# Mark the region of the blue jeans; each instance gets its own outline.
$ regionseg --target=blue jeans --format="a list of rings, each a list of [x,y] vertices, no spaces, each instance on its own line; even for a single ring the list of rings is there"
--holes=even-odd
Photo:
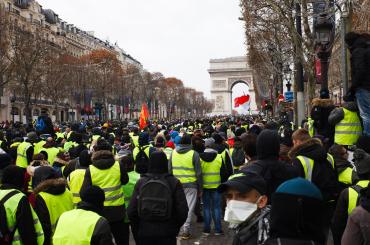
[[[360,117],[362,118],[363,124],[363,134],[369,136],[370,136],[370,91],[363,89],[358,89],[356,92],[356,97],[357,103],[360,113]]]
[[[221,219],[221,194],[216,190],[218,189],[204,189],[203,192],[203,201],[204,223],[204,232],[210,233],[211,229],[211,219],[212,217],[215,225],[215,232],[218,233],[222,232]]]

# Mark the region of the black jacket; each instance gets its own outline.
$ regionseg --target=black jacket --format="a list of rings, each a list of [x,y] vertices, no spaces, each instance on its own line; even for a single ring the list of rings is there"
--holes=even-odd
[[[92,165],[99,169],[109,169],[114,165],[115,161],[112,152],[108,151],[98,151],[93,154],[92,159]],[[121,221],[125,218],[125,205],[120,206],[109,206],[104,208],[102,215],[110,222]],[[92,185],[90,169],[88,168],[85,173],[84,180],[81,190],[82,192],[86,188]],[[124,185],[128,183],[129,179],[128,175],[124,167],[120,163],[121,184]]]
[[[18,226],[18,228],[17,228],[23,244],[37,245],[37,238],[35,229],[34,224],[34,220],[32,214],[31,207],[26,196],[23,196],[19,202],[16,213],[16,219]],[[12,186],[8,185],[4,185],[0,187],[0,190],[15,190],[16,188]]]
[[[313,107],[312,108],[311,113],[311,117],[314,121],[314,125],[315,131],[316,134],[324,136],[325,138],[329,138],[331,142],[333,141],[334,137],[334,127],[329,124],[328,119],[329,116],[332,110],[336,109],[335,108],[333,101],[330,99],[321,99],[315,98],[312,102]]]
[[[323,197],[325,201],[336,200],[340,192],[340,187],[338,181],[338,177],[335,169],[331,165],[327,159],[327,154],[324,148],[321,143],[318,139],[311,139],[298,146],[292,148],[292,149],[289,153],[289,155],[292,160],[293,165],[297,170],[300,177],[305,178],[304,169],[300,161],[296,156],[304,156],[309,158],[314,161],[314,166],[312,172],[312,182],[319,188],[322,193]]]
[[[225,167],[226,170],[228,175],[232,175],[234,170],[233,171],[233,166],[231,157],[229,153],[229,150],[226,144],[214,144],[213,143],[212,148],[218,152],[218,154],[224,154],[224,150],[225,151],[228,151],[225,153],[226,155],[226,159],[224,159],[224,163]]]
[[[139,179],[135,186],[129,206],[127,212],[131,224],[137,228],[139,237],[150,237],[157,238],[176,237],[181,227],[187,219],[188,213],[188,207],[184,191],[182,186],[178,179],[172,175],[168,175],[166,178],[168,182],[170,187],[173,191],[173,213],[171,219],[165,222],[149,222],[141,220],[138,215],[138,196],[140,195],[140,191],[141,187],[145,184],[148,179],[147,177],[143,177]]]
[[[361,37],[356,39],[350,47],[351,57],[351,66],[352,88],[355,89],[361,88],[363,89],[370,90],[370,68],[369,70],[370,62],[370,40],[367,38]]]
[[[348,214],[348,206],[349,202],[348,195],[348,187],[341,192],[341,193],[337,202],[337,205],[335,211],[333,215],[332,224],[332,232],[333,236],[334,244],[341,244],[341,239],[347,224]]]
[[[241,170],[241,172],[254,172],[262,176],[265,180],[267,184],[267,194],[269,202],[272,195],[280,184],[290,179],[298,176],[298,174],[294,168],[290,165],[279,161],[280,140],[277,132],[272,130],[263,130],[257,139],[257,152],[258,160],[254,163]]]
[[[212,162],[217,156],[218,155],[217,151],[216,151],[212,149],[206,149],[205,152],[199,154],[201,159],[207,162]],[[230,176],[230,174],[225,165],[223,160],[223,162],[220,171],[221,182],[223,182],[227,181]]]
[[[64,193],[65,192],[67,183],[66,182],[63,178],[59,178],[61,179],[52,179],[44,181],[38,185],[34,192],[36,194],[35,205],[35,210],[42,225],[44,233],[44,239],[45,237],[44,243],[45,245],[50,244],[52,239],[51,234],[52,236],[52,230],[50,220],[50,216],[49,211],[46,205],[45,200],[37,193],[44,192],[54,195],[60,195]]]

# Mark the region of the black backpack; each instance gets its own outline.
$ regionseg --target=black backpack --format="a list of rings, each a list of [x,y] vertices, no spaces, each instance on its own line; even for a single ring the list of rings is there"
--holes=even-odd
[[[136,172],[140,174],[144,174],[147,172],[149,163],[149,159],[144,150],[150,146],[143,147],[143,148],[139,146],[139,151],[136,157],[135,163],[136,165]]]
[[[10,231],[8,226],[7,224],[7,220],[6,211],[4,206],[5,202],[15,195],[21,192],[14,190],[5,195],[0,201],[0,244],[5,244],[3,245],[12,244],[13,238],[14,238],[14,234],[18,226],[18,223],[16,223],[13,231]]]
[[[358,193],[358,197],[356,203],[356,207],[360,205],[361,204],[361,200],[365,198],[366,195],[366,191],[368,190],[368,187],[362,187],[358,185],[354,185],[354,186],[349,187],[353,189]]]
[[[242,166],[245,162],[245,154],[243,149],[238,148],[234,148],[233,153],[232,151],[232,156],[231,156],[233,163],[234,166],[238,167]]]
[[[142,185],[138,199],[138,214],[141,219],[145,221],[156,221],[154,222],[166,221],[170,219],[172,214],[173,202],[173,191],[170,186],[168,181],[166,178],[172,175],[166,174],[162,175],[144,175],[145,178],[148,178],[146,182]]]

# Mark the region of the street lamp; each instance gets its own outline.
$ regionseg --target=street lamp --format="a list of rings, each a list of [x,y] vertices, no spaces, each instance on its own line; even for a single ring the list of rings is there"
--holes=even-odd
[[[11,106],[11,108],[12,120],[14,124],[15,116],[15,109],[14,104],[16,101],[16,97],[14,93],[10,98]]]
[[[334,29],[335,27],[331,17],[326,14],[321,14],[317,19],[315,26],[316,44],[317,56],[320,60],[321,68],[321,91],[328,91],[328,76],[329,62],[329,58],[331,54],[332,45],[334,37]]]
[[[291,82],[291,77],[292,69],[291,71],[290,67],[288,63],[284,68],[284,71],[283,71],[286,77],[287,81],[286,88],[287,86],[287,91],[290,92],[291,90],[292,85]]]
[[[113,120],[113,106],[114,105],[110,104],[110,110],[111,116],[111,120]]]

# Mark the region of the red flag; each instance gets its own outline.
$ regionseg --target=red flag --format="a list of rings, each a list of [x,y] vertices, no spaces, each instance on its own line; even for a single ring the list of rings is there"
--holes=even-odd
[[[249,95],[244,95],[240,97],[236,97],[234,100],[234,103],[235,107],[238,107],[243,104],[249,101],[250,97]]]
[[[141,110],[139,123],[140,125],[140,129],[144,129],[147,125],[147,121],[149,117],[149,113],[147,105],[144,103],[142,104],[142,108]]]

